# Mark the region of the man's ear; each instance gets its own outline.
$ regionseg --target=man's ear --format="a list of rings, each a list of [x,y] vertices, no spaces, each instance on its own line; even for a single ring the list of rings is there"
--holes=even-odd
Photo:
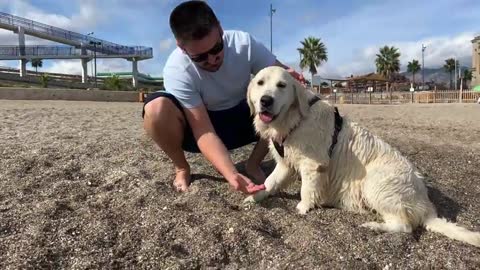
[[[295,97],[296,104],[298,105],[300,114],[303,116],[306,116],[308,112],[309,107],[308,102],[308,96],[305,88],[302,84],[292,77],[294,93]]]
[[[252,90],[250,89],[253,88],[253,80],[251,80],[247,88],[247,103],[249,107],[250,111],[250,115],[254,115],[255,113],[255,108],[253,102],[251,101],[250,94]]]

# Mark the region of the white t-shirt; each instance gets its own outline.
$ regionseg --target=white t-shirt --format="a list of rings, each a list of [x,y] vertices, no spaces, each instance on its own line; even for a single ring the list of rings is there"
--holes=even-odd
[[[246,98],[246,93],[247,87],[251,78],[251,74],[255,74],[262,69],[275,63],[276,57],[262,44],[249,34],[245,32],[232,30],[224,31],[223,37],[224,43],[224,58],[222,66],[215,72],[206,71],[196,66],[182,50],[177,48],[171,53],[165,65],[163,73],[165,90],[175,96],[185,108],[193,108],[203,103],[208,110],[215,111],[228,109],[236,105],[241,101]]]

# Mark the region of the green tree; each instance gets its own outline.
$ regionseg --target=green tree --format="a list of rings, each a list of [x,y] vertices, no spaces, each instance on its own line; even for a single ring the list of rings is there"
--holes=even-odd
[[[450,77],[450,89],[453,89],[453,81],[452,77],[453,73],[455,70],[455,60],[452,58],[448,58],[450,59],[446,59],[445,62],[444,69],[449,73]],[[458,60],[457,63],[458,65]]]
[[[472,80],[472,71],[469,69],[465,69],[463,73],[463,80],[466,86],[468,86],[468,82]]]
[[[314,74],[317,74],[317,67],[323,62],[328,61],[327,51],[326,47],[320,38],[310,37],[305,38],[301,43],[303,47],[296,49],[299,51],[301,60],[300,62],[300,66],[302,69],[307,68],[311,74],[311,80],[313,83],[313,78]]]
[[[42,59],[34,58],[36,59],[32,59],[31,62],[31,66],[35,68],[36,72],[38,72],[38,67],[42,68],[40,67],[42,67],[43,63]]]
[[[413,84],[415,87],[415,75],[421,68],[418,61],[418,60],[415,60],[415,59],[410,62],[408,62],[407,69],[408,72],[412,73],[412,76]]]
[[[397,48],[393,47],[385,46],[381,47],[378,54],[376,54],[376,59],[375,61],[377,72],[383,75],[387,80],[387,91],[389,91],[389,83],[391,79],[392,74],[398,72],[400,69],[400,63],[399,59],[401,55]],[[389,96],[392,97],[391,91]]]

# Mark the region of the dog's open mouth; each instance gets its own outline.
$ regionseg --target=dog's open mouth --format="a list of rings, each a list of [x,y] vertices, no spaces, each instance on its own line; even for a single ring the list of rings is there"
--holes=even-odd
[[[267,123],[267,124],[272,122],[275,118],[275,114],[274,116],[273,114],[266,111],[264,111],[259,113],[259,117],[262,122]]]

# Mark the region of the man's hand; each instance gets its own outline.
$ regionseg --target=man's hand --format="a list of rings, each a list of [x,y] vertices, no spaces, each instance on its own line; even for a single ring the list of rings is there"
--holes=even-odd
[[[287,66],[280,62],[281,61],[276,60],[274,65],[279,66],[285,69],[286,69],[287,72],[304,86],[306,86],[306,81],[302,74],[297,72],[292,68]]]
[[[303,75],[297,72],[293,69],[288,67],[287,72],[289,72],[292,77],[293,77],[303,85],[307,84],[306,83],[306,81]]]
[[[243,175],[239,173],[236,173],[231,176],[227,180],[230,184],[234,190],[242,192],[246,194],[253,194],[261,190],[264,190],[265,188],[264,184],[258,185],[254,184],[250,179]]]

